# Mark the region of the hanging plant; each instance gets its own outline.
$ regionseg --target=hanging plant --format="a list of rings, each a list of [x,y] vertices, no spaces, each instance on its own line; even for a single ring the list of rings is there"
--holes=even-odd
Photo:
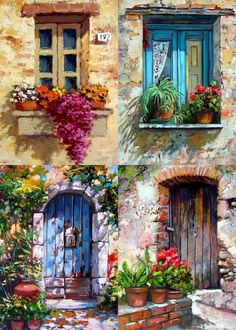
[[[89,147],[91,143],[89,136],[91,132],[94,115],[93,115],[90,102],[78,93],[68,93],[51,102],[48,106],[46,110],[48,113],[54,124],[55,132],[56,136],[60,139],[60,141],[66,148],[69,158],[77,164],[82,163],[86,156],[86,151]]]
[[[148,28],[144,23],[143,28],[143,47],[145,51],[148,47],[149,49],[149,33]]]

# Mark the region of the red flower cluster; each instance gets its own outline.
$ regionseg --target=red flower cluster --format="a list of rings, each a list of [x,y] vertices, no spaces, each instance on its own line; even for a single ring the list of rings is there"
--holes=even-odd
[[[49,90],[47,86],[41,86],[37,88],[37,89],[40,99],[46,100],[50,102],[58,98],[58,94],[50,90]]]
[[[149,48],[149,35],[148,28],[144,23],[143,30],[143,47],[146,51],[147,48]]]
[[[184,260],[180,260],[178,256],[176,248],[172,247],[170,249],[166,250],[162,250],[158,251],[156,256],[157,262],[153,264],[152,268],[152,272],[155,271],[160,270],[164,270],[170,267],[172,267],[177,268],[181,266],[185,266],[188,267],[188,263]]]
[[[208,86],[206,87],[199,85],[197,86],[196,86],[194,91],[190,92],[189,97],[189,98],[191,101],[195,101],[196,100],[196,96],[200,94],[206,94],[204,95],[210,99],[208,100],[210,100],[212,96],[221,96],[221,89],[217,87]]]

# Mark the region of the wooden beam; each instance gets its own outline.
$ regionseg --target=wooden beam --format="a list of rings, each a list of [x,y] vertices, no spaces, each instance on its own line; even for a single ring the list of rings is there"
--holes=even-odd
[[[205,15],[224,16],[235,16],[234,10],[232,9],[223,9],[195,8],[185,8],[161,7],[157,7],[137,6],[135,7],[126,9],[126,14],[133,15],[161,14],[164,15]]]

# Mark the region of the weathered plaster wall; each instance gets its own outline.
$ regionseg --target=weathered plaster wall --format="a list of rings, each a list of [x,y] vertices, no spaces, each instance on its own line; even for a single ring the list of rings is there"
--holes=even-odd
[[[190,7],[199,9],[204,7],[211,8],[236,8],[234,0],[222,1],[216,0],[212,1],[204,0],[163,0],[159,1],[147,0],[121,0],[119,10],[119,106],[120,128],[120,138],[122,146],[120,151],[119,158],[120,162],[128,164],[159,164],[163,165],[172,164],[196,164],[207,165],[211,162],[213,164],[234,164],[236,160],[236,140],[235,136],[236,128],[236,88],[236,18],[232,16],[223,16],[221,19],[221,35],[220,56],[223,93],[222,98],[222,123],[225,127],[220,130],[194,130],[190,131],[182,130],[171,130],[167,131],[140,129],[138,127],[140,116],[135,109],[129,110],[128,105],[134,97],[139,96],[142,91],[143,72],[142,63],[143,52],[142,45],[142,17],[135,15],[125,15],[126,8],[132,8],[136,5],[149,4],[160,6],[170,6],[180,8],[186,8]]]
[[[1,25],[0,54],[0,145],[1,163],[16,164],[63,164],[67,162],[66,154],[62,147],[54,137],[24,137],[18,135],[16,118],[12,115],[13,107],[8,103],[9,96],[9,92],[14,84],[18,84],[24,81],[31,83],[35,82],[34,63],[35,42],[34,29],[34,18],[21,17],[21,9],[24,4],[41,3],[45,3],[45,10],[47,13],[47,3],[64,3],[61,1],[53,1],[43,0],[37,1],[31,0],[27,1],[19,0],[0,0],[1,7],[0,16]],[[92,83],[98,83],[105,84],[109,87],[111,102],[107,106],[113,109],[113,115],[109,116],[108,121],[108,129],[106,137],[98,137],[92,139],[92,145],[88,152],[88,156],[85,161],[86,164],[113,164],[117,162],[117,93],[117,21],[115,18],[117,14],[118,0],[108,1],[105,0],[93,1],[70,0],[65,3],[96,3],[100,5],[100,15],[91,17],[90,24],[89,61],[88,69],[89,81]],[[110,32],[112,36],[111,40],[105,45],[100,45],[96,44],[96,32]]]
[[[119,225],[120,230],[119,243],[119,260],[120,266],[125,259],[132,264],[138,255],[143,254],[143,250],[147,246],[150,251],[153,260],[155,257],[155,252],[159,249],[167,247],[169,242],[166,227],[169,216],[168,208],[169,202],[169,188],[162,183],[172,179],[176,182],[198,182],[202,177],[205,180],[213,180],[217,183],[218,189],[217,222],[217,233],[219,253],[219,263],[221,278],[221,287],[227,292],[236,292],[236,219],[236,166],[226,167],[221,166],[215,167],[185,166],[170,166],[158,170],[148,165],[146,174],[142,180],[135,182],[129,190],[123,188],[121,183],[120,192]]]

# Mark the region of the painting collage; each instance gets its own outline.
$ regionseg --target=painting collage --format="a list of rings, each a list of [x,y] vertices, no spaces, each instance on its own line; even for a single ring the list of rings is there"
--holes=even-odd
[[[0,330],[130,330],[143,329],[198,330],[236,330],[236,0],[0,0]]]

